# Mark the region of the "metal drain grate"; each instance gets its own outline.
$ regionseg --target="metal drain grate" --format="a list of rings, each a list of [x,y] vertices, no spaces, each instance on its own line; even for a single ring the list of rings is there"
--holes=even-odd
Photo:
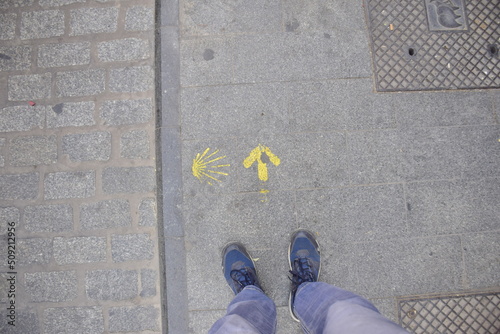
[[[500,293],[487,293],[489,294],[458,295],[421,299],[399,299],[399,319],[402,326],[411,332],[417,334],[496,334],[500,333]]]
[[[375,71],[376,87],[378,91],[426,90],[484,88],[500,88],[500,0],[365,0],[370,32],[373,63]]]

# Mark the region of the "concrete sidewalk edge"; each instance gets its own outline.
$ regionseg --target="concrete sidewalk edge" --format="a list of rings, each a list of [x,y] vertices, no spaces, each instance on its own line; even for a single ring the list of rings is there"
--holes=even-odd
[[[158,208],[159,236],[162,279],[161,286],[163,314],[162,325],[165,333],[188,333],[187,285],[186,280],[184,237],[181,206],[182,202],[181,147],[180,132],[179,102],[180,80],[179,29],[179,5],[178,0],[156,0],[156,82],[157,128],[156,132],[157,152],[157,174],[158,182],[161,186],[158,191]]]

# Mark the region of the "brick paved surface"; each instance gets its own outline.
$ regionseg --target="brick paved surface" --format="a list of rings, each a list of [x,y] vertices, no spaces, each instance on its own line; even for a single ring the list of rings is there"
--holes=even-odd
[[[0,304],[0,333],[162,333],[159,251],[156,200],[154,45],[155,0],[2,0],[0,4]],[[8,267],[8,226],[15,223],[15,266]],[[7,307],[15,300],[15,326],[10,326]],[[8,272],[15,272],[15,284],[6,280],[11,276]],[[15,299],[7,294],[15,286]]]

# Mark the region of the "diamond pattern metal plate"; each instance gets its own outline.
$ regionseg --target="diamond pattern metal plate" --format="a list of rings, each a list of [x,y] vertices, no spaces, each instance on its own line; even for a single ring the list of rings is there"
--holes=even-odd
[[[438,90],[447,89],[500,88],[500,0],[365,0],[365,5],[371,38],[371,44],[377,91]]]
[[[496,334],[500,333],[500,293],[489,293],[487,294],[480,294],[458,295],[420,299],[399,299],[399,316],[400,324],[406,329],[412,333],[419,334]]]

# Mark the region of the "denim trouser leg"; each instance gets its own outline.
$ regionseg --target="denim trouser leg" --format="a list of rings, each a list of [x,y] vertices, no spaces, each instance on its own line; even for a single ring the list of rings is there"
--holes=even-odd
[[[263,291],[255,286],[247,286],[241,292],[237,294],[228,307],[226,315],[215,323],[209,331],[209,334],[231,334],[235,333],[256,334],[274,334],[276,330],[276,307],[273,301],[262,292]]]
[[[316,334],[368,334],[399,334],[407,333],[403,328],[382,316],[375,307],[367,300],[351,292],[320,282],[314,283],[305,283],[299,287],[295,297],[294,308],[295,313],[300,320],[305,333]]]

